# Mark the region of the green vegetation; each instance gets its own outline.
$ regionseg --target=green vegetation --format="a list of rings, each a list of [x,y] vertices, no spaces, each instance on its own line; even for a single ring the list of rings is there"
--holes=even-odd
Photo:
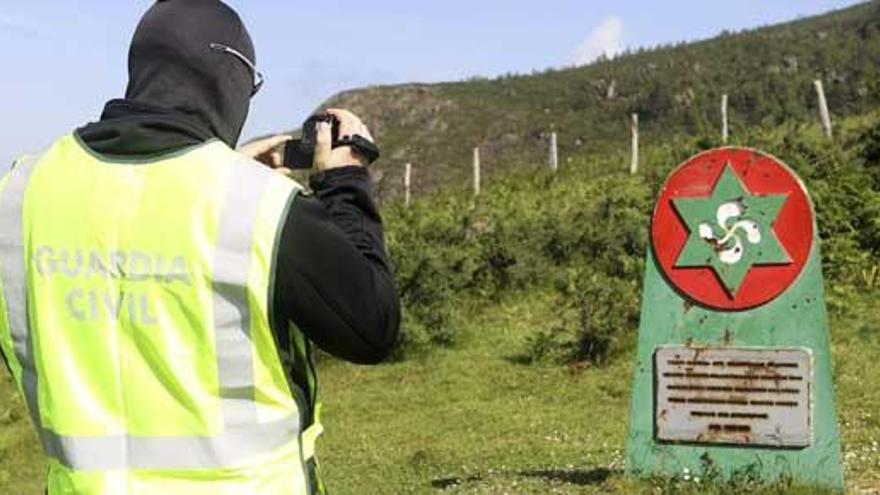
[[[0,493],[7,494],[39,495],[45,487],[45,465],[40,447],[32,428],[23,400],[5,368],[0,368],[0,430]]]
[[[431,195],[408,209],[396,204],[388,207],[389,247],[397,270],[406,310],[403,354],[423,348],[425,343],[454,343],[457,329],[466,318],[458,310],[464,301],[483,299],[488,304],[516,293],[538,288],[556,293],[556,314],[529,338],[520,360],[529,361],[550,357],[599,363],[627,348],[632,339],[619,330],[637,327],[640,286],[647,246],[647,227],[654,197],[671,168],[701,148],[716,145],[706,138],[692,138],[645,150],[643,172],[635,178],[621,172],[619,157],[589,158],[554,175],[544,171],[525,170],[495,181],[476,203],[464,188]],[[826,277],[830,281],[828,301],[833,311],[842,309],[854,294],[878,286],[880,246],[880,172],[877,165],[877,117],[872,116],[848,119],[838,129],[840,135],[833,143],[821,137],[816,126],[797,124],[753,130],[743,142],[783,158],[801,175],[812,191],[819,218]]]
[[[323,385],[329,421],[345,432],[327,434],[324,460],[331,485],[348,494],[369,487],[369,493],[429,493],[441,486],[453,493],[808,493],[802,488],[783,485],[766,487],[746,477],[731,485],[707,479],[699,473],[682,473],[681,479],[640,482],[626,479],[621,473],[632,359],[649,215],[655,195],[671,168],[699,149],[717,144],[706,138],[683,139],[645,150],[643,173],[636,178],[621,172],[624,156],[583,157],[554,176],[548,171],[524,170],[493,181],[476,202],[465,187],[429,195],[407,210],[397,203],[387,206],[390,248],[399,272],[406,309],[404,360],[371,371],[333,362],[326,363]],[[836,369],[835,376],[850,491],[880,489],[880,419],[873,416],[880,401],[880,390],[872,382],[880,354],[877,267],[880,262],[880,162],[876,153],[880,113],[838,121],[838,137],[832,142],[821,136],[817,125],[791,123],[777,127],[755,129],[741,142],[776,154],[797,170],[813,193],[820,221]]]
[[[747,476],[731,484],[684,472],[678,479],[643,482],[627,479],[621,472],[641,277],[647,244],[647,224],[654,196],[671,168],[699,149],[717,144],[706,138],[681,139],[645,150],[643,173],[634,178],[621,171],[625,156],[583,157],[554,176],[546,171],[523,170],[493,181],[476,202],[465,187],[429,195],[408,210],[397,204],[388,206],[389,238],[407,308],[405,360],[376,369],[362,369],[334,362],[325,363],[323,387],[331,429],[322,448],[330,485],[343,493],[430,493],[443,489],[452,493],[812,493],[798,486],[765,486]],[[880,163],[877,156],[879,113],[840,121],[836,141],[825,140],[816,125],[796,124],[754,129],[741,142],[778,155],[798,171],[812,191],[821,223],[833,344],[836,383],[849,488],[853,493],[880,489],[880,418],[875,417],[880,391],[869,379],[879,370],[880,345],[877,274],[880,261]]]
[[[321,444],[322,461],[330,488],[337,494],[505,494],[724,494],[807,494],[815,492],[787,486],[759,488],[754,481],[744,480],[734,485],[709,483],[697,473],[682,474],[677,480],[634,481],[622,475],[632,363],[631,355],[612,360],[603,368],[544,364],[522,365],[515,358],[527,336],[544,327],[555,312],[555,293],[533,291],[492,304],[472,303],[461,309],[467,316],[458,347],[438,349],[429,359],[413,359],[369,370],[332,361],[321,372],[328,432]],[[873,493],[880,488],[880,454],[876,451],[880,435],[880,392],[868,379],[880,372],[880,336],[876,331],[880,316],[870,309],[871,297],[861,295],[852,301],[852,313],[832,318],[838,400],[850,494]]]

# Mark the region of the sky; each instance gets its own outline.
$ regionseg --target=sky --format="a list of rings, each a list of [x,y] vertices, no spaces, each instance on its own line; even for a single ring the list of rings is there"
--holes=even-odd
[[[229,0],[247,24],[257,48],[257,64],[268,80],[253,102],[244,138],[295,128],[323,101],[342,90],[381,84],[461,80],[477,76],[487,77],[589,63],[601,54],[612,56],[624,49],[711,37],[726,29],[734,31],[813,15],[854,4],[853,0],[590,0],[455,0],[431,1],[376,0],[369,2],[278,0]],[[98,117],[105,101],[124,94],[128,45],[139,18],[152,0],[49,0],[22,2],[3,0],[0,15],[0,167],[4,167],[20,154],[39,151],[58,137]]]

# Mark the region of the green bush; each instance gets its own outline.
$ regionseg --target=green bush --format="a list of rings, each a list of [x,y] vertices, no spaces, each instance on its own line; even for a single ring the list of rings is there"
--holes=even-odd
[[[388,224],[388,249],[393,262],[403,306],[402,331],[398,357],[403,357],[407,351],[420,350],[432,345],[449,345],[455,342],[456,312],[454,308],[454,300],[468,285],[474,269],[471,264],[475,247],[469,237],[465,216],[448,204],[438,208],[430,208],[424,203],[411,209],[395,208],[385,214]]]
[[[526,362],[547,361],[566,363],[571,362],[585,362],[602,365],[629,347],[638,325],[639,303],[639,285],[635,280],[613,277],[587,268],[572,270],[567,280],[560,280],[558,288],[558,321],[547,331],[539,331],[526,338],[526,352],[524,357]]]
[[[463,303],[484,300],[490,302],[509,297],[526,297],[534,289],[552,289],[557,295],[558,316],[526,339],[525,360],[585,361],[600,364],[629,349],[638,321],[639,297],[648,243],[648,226],[653,203],[667,175],[678,164],[705,147],[718,145],[711,138],[680,138],[644,150],[642,170],[637,177],[624,174],[620,155],[582,156],[556,174],[529,168],[492,179],[476,201],[464,188],[421,198],[409,209],[395,203],[387,211],[389,246],[404,303],[404,324],[399,356],[438,345],[453,345],[458,341]],[[780,157],[797,171],[809,186],[816,208],[831,310],[842,309],[854,291],[875,290],[880,284],[880,163],[880,134],[876,130],[880,117],[871,115],[844,121],[834,142],[825,139],[814,126],[788,124],[778,128],[756,129],[741,141]]]

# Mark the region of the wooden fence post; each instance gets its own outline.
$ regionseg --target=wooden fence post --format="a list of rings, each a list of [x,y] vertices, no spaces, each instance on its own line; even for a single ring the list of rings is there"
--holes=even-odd
[[[550,139],[549,162],[550,167],[551,171],[556,172],[558,169],[558,152],[557,133],[552,131]]]
[[[632,140],[630,174],[635,174],[638,172],[639,160],[639,117],[637,113],[633,113],[631,116],[631,126]]]
[[[480,152],[479,147],[475,147],[473,154],[473,176],[474,196],[479,196],[481,188],[481,175]]]
[[[729,133],[728,110],[728,95],[723,93],[722,98],[721,108],[722,122],[722,143],[727,146],[729,139]]]
[[[814,85],[817,93],[818,99],[821,122],[825,136],[831,138],[833,135],[831,120],[823,85],[821,78],[814,81]]]
[[[405,188],[405,206],[409,207],[411,203],[411,185],[412,171],[412,167],[411,163],[407,163],[405,166],[404,184]]]

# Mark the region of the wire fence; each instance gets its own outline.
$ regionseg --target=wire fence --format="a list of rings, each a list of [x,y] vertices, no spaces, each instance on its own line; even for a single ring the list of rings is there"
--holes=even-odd
[[[829,139],[833,139],[833,129],[827,101],[822,80],[818,79],[813,82],[816,93],[818,114],[823,133]],[[630,126],[631,142],[629,170],[630,174],[637,174],[639,170],[639,153],[640,149],[639,134],[639,113],[632,113],[630,117]],[[480,158],[480,146],[474,147],[472,164],[473,172],[472,179],[473,193],[475,197],[480,196],[484,180]],[[727,94],[723,94],[721,98],[720,114],[721,118],[720,126],[721,142],[726,146],[730,141],[729,112],[729,98]],[[556,130],[549,134],[548,167],[554,173],[559,171],[558,135]],[[408,208],[413,202],[413,177],[415,170],[413,163],[406,163],[404,177],[404,190],[405,204]]]

